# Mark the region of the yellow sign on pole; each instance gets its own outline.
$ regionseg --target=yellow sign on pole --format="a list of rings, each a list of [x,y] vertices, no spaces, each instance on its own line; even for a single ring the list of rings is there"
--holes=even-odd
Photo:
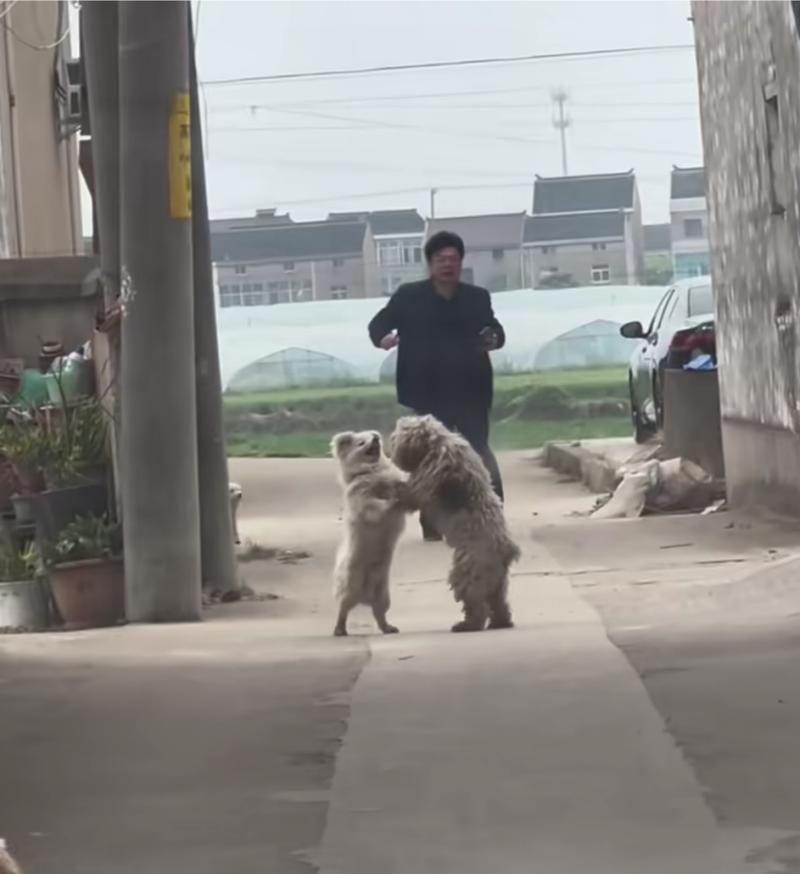
[[[191,137],[190,98],[188,93],[179,93],[174,96],[169,123],[169,182],[170,214],[173,219],[190,219],[192,214]]]

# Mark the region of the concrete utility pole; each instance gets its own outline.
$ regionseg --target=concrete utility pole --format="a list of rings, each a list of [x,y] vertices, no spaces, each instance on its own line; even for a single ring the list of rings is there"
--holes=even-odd
[[[435,218],[435,199],[438,192],[438,188],[430,188],[430,217],[431,219]]]
[[[83,59],[89,106],[94,187],[94,201],[100,247],[100,261],[105,303],[107,308],[115,302],[119,293],[120,247],[119,134],[119,93],[118,62],[119,56],[118,3],[88,2],[81,7],[81,25],[83,36]]]
[[[201,615],[201,566],[193,305],[189,80],[189,4],[183,0],[126,0],[119,4],[120,63],[119,70],[121,209],[121,286],[125,312],[122,322],[122,419],[124,423],[121,444],[126,574],[126,610],[129,621],[197,621]]]
[[[94,218],[96,223],[95,234],[99,244],[100,264],[105,306],[107,311],[117,300],[120,288],[120,188],[119,165],[119,50],[118,5],[113,2],[90,2],[83,5],[80,15],[83,63],[87,89],[91,142]],[[109,334],[109,373],[111,385],[109,396],[103,400],[113,417],[111,429],[112,439],[112,457],[117,500],[121,495],[119,440],[121,421],[121,401],[119,388],[120,358],[119,334],[115,331]]]
[[[566,130],[571,125],[571,121],[565,112],[565,104],[568,98],[567,93],[563,90],[556,90],[552,95],[556,111],[554,115],[553,124],[556,129],[560,131],[562,160],[562,175],[567,177],[568,171],[566,137]]]
[[[195,50],[190,7],[188,26],[190,68],[192,205],[195,351],[198,455],[202,571],[203,588],[208,591],[230,592],[238,588],[230,506],[228,469],[223,418],[222,392],[216,324],[208,210]]]

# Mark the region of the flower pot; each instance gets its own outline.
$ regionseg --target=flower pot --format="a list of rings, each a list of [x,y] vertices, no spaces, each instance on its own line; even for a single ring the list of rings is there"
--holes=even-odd
[[[16,520],[18,526],[24,526],[33,524],[36,520],[35,509],[35,495],[18,495],[11,498]]]
[[[0,582],[0,629],[19,631],[38,631],[47,628],[49,623],[49,600],[46,584],[40,580],[26,581]]]
[[[52,491],[90,485],[101,485],[107,489],[107,469],[106,465],[101,464],[79,469],[74,474],[64,477],[45,471],[45,483],[47,491]]]
[[[121,559],[92,559],[56,565],[49,569],[50,584],[55,602],[67,630],[77,630],[115,625],[124,619],[124,567]]]
[[[44,551],[47,544],[53,544],[64,529],[77,518],[91,515],[99,517],[108,512],[108,491],[106,485],[91,484],[81,486],[44,491],[34,497],[37,545]]]

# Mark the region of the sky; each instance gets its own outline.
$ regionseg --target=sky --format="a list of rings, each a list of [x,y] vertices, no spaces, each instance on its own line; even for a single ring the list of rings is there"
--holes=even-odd
[[[688,1],[660,0],[541,2],[394,0],[284,0],[193,0],[197,37],[197,59],[202,88],[210,213],[217,218],[250,215],[257,209],[289,211],[295,220],[321,219],[332,211],[416,208],[425,216],[430,215],[430,188],[436,188],[436,216],[530,211],[533,177],[562,175],[560,135],[553,125],[553,91],[566,91],[568,173],[579,174],[636,171],[645,222],[668,222],[669,174],[672,165],[695,166],[702,163],[695,60],[692,49],[618,57],[538,61],[236,85],[213,85],[218,79],[640,46],[689,45],[694,42]]]
[[[210,208],[213,217],[246,215],[261,207],[288,210],[296,220],[322,218],[330,211],[416,207],[427,216],[432,186],[438,189],[435,212],[440,216],[530,210],[533,175],[562,175],[559,134],[553,126],[553,89],[565,89],[571,125],[567,132],[568,171],[572,175],[636,170],[645,222],[668,222],[669,172],[673,164],[692,167],[702,163],[694,52],[689,50],[624,57],[532,62],[241,85],[204,85]],[[389,0],[362,2],[239,2],[235,0],[199,0],[198,71],[203,82],[229,78],[389,65],[694,42],[688,2],[605,2],[462,2],[396,2]]]

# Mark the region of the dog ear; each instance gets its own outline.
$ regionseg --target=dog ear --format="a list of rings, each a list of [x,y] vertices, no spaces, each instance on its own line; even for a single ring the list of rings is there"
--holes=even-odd
[[[331,449],[334,456],[340,458],[342,454],[352,447],[356,436],[354,432],[344,432],[335,435],[332,439],[331,444]]]

